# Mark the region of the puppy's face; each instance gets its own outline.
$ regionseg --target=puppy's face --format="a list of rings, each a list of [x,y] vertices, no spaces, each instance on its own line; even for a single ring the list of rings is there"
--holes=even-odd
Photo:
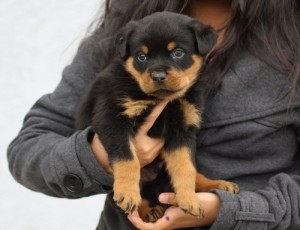
[[[172,99],[180,97],[193,85],[197,78],[202,65],[203,58],[212,48],[216,41],[217,35],[210,27],[206,26],[200,22],[185,16],[168,12],[154,14],[143,19],[137,22],[132,22],[127,25],[117,38],[117,44],[121,58],[123,59],[125,68],[130,74],[132,78],[136,81],[143,92],[161,99],[165,98]]]

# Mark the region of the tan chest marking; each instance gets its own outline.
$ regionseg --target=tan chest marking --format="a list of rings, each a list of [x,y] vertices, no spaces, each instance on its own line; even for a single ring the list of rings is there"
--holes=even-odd
[[[124,115],[130,118],[132,118],[136,117],[140,115],[151,106],[154,106],[156,103],[156,101],[150,100],[134,100],[128,97],[124,98],[123,97],[121,104],[122,102],[122,106],[125,110],[121,113]]]
[[[194,105],[190,103],[183,99],[178,100],[180,101],[181,108],[184,116],[185,123],[187,126],[191,126],[200,127],[202,121],[201,116],[201,111]]]

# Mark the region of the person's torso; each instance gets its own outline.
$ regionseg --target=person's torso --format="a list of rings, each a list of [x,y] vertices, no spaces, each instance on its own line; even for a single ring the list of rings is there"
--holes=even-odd
[[[236,182],[242,190],[254,190],[264,187],[271,177],[281,172],[300,174],[300,168],[296,167],[300,160],[296,154],[298,150],[297,136],[294,121],[300,118],[295,117],[295,111],[300,109],[299,93],[294,96],[293,101],[290,101],[290,88],[288,78],[246,51],[241,51],[235,55],[233,66],[223,79],[222,84],[217,93],[207,99],[203,117],[204,123],[198,133],[197,140],[196,165],[199,172],[212,179],[224,179]],[[98,229],[133,229],[125,215],[116,209],[109,195],[100,219]]]

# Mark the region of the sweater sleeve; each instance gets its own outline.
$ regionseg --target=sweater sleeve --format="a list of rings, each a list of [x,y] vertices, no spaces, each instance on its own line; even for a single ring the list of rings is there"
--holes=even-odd
[[[279,173],[270,179],[264,188],[254,191],[242,191],[237,195],[233,195],[221,190],[214,190],[213,192],[219,196],[221,203],[221,208],[218,217],[209,230],[235,230],[239,229],[246,230],[251,230],[255,229],[260,230],[277,230],[300,229],[300,174],[293,174]],[[288,124],[294,127],[298,142],[298,146],[300,146],[300,110],[299,108],[290,113],[294,124]],[[299,159],[299,152],[295,155],[295,159]],[[294,171],[300,172],[298,168]]]
[[[221,201],[221,208],[217,219],[209,230],[233,230],[237,229],[250,230],[254,229],[261,230],[274,230],[299,229],[300,227],[299,209],[300,199],[300,177],[294,175],[292,176],[282,173],[271,178],[267,187],[254,192],[247,191],[243,191],[238,195],[232,195],[224,191],[216,190],[214,191],[219,197]]]
[[[111,175],[107,174],[104,170],[97,162],[91,149],[89,141],[90,128],[80,131],[75,131],[74,126],[74,116],[77,105],[81,97],[94,77],[95,72],[90,63],[90,52],[98,43],[94,42],[91,36],[81,45],[76,56],[71,64],[64,69],[62,79],[58,86],[53,93],[41,97],[34,105],[26,116],[21,130],[17,136],[11,143],[8,148],[7,154],[10,170],[14,178],[23,185],[32,190],[58,197],[75,198],[101,193],[106,193],[111,190],[113,179]]]

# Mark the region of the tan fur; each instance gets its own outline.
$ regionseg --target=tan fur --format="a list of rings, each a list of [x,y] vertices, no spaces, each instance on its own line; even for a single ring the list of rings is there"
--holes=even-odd
[[[149,50],[149,49],[146,45],[142,45],[141,48],[141,49],[144,54],[148,54]]]
[[[180,99],[181,108],[183,112],[185,123],[188,126],[194,126],[199,128],[202,121],[201,116],[201,111],[194,105],[190,103],[183,99]]]
[[[212,180],[207,178],[203,175],[199,173],[197,173],[196,180],[196,192],[208,192],[212,190],[213,189],[219,189],[227,191],[231,193],[235,194],[239,192],[239,187],[234,183],[222,180]]]
[[[190,156],[190,151],[188,147],[182,147],[177,149],[172,152],[167,152],[163,151],[162,155],[166,163],[166,167],[169,174],[171,178],[171,182],[174,188],[176,195],[176,199],[179,207],[189,213],[196,216],[203,216],[203,210],[200,205],[197,197],[195,191],[196,171],[192,163]]]
[[[166,162],[168,172],[170,173],[172,185],[173,185],[176,192],[183,192],[187,190],[190,190],[195,191],[196,171],[192,163],[190,156],[190,150],[186,147],[182,147],[170,153],[166,152],[163,152],[163,157]]]
[[[146,93],[152,91],[152,90],[154,87],[154,85],[149,72],[143,73],[141,73],[134,68],[133,63],[133,57],[129,57],[126,61],[125,63],[125,67],[126,69],[131,75],[139,85],[141,89],[142,90]]]
[[[173,42],[168,43],[167,48],[168,52],[169,51],[175,50],[174,49],[176,46],[176,42],[172,41]]]
[[[194,84],[197,78],[202,65],[203,58],[198,55],[193,55],[192,57],[194,61],[193,65],[187,69],[183,70],[184,71],[179,71],[175,69],[172,69],[167,72],[168,74],[167,88],[174,89],[181,89],[179,92],[174,94],[171,99],[179,98],[179,97],[183,96],[186,91]]]
[[[114,192],[114,196],[113,198],[117,205],[127,213],[129,213],[137,209],[141,202],[140,189],[139,185],[140,177],[140,164],[138,159],[133,145],[131,140],[129,144],[131,150],[133,154],[133,160],[124,160],[116,161],[112,163],[112,167],[114,179],[114,183],[113,188]]]
[[[192,57],[194,61],[193,65],[190,67],[182,71],[177,71],[179,70],[172,69],[168,71],[168,76],[172,76],[168,82],[171,88],[172,88],[174,84],[175,87],[183,88],[191,86],[195,81],[198,76],[198,73],[202,65],[202,57],[201,57],[197,55],[193,55]]]
[[[130,118],[133,118],[138,116],[142,114],[145,110],[149,108],[149,106],[152,106],[156,104],[156,102],[152,100],[134,100],[129,97],[128,97],[121,99],[122,106],[125,110],[121,113],[124,115]]]
[[[198,55],[194,54],[192,57],[194,61],[193,65],[187,69],[183,70],[184,71],[179,71],[175,69],[171,69],[167,71],[167,80],[164,88],[170,90],[175,91],[179,91],[165,98],[169,100],[173,100],[178,98],[184,95],[187,90],[194,84],[202,65],[202,58]],[[129,57],[125,63],[125,68],[136,81],[139,85],[141,90],[147,94],[152,92],[158,89],[156,83],[155,85],[153,81],[149,72],[141,73],[134,68],[133,63],[133,57]]]

